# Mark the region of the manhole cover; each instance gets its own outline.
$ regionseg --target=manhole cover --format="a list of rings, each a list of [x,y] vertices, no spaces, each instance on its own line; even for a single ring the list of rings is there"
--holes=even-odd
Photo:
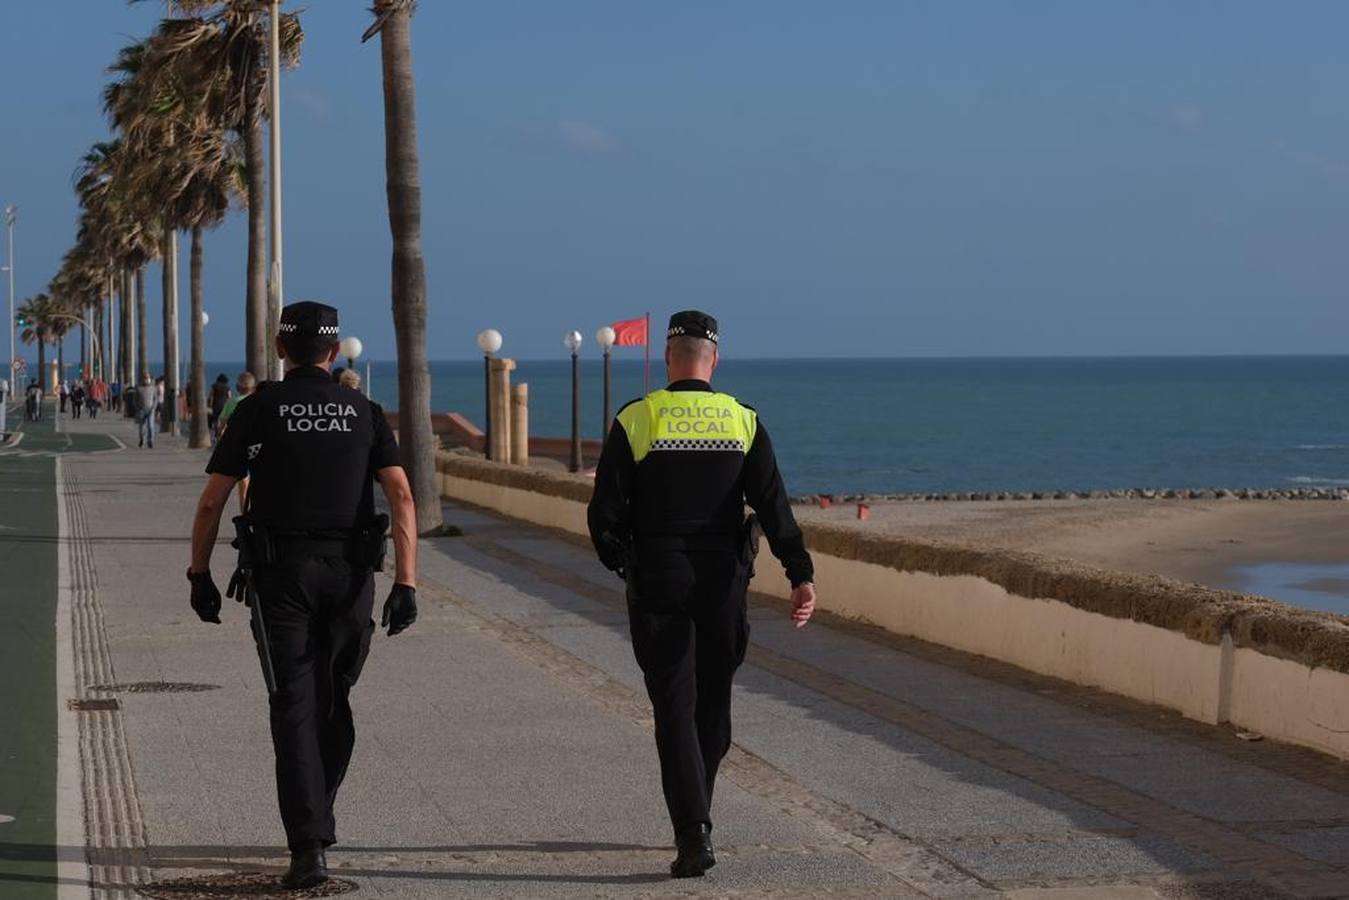
[[[200,683],[153,681],[122,684],[98,685],[89,687],[90,691],[121,693],[191,693],[218,690],[221,686],[212,684]]]
[[[73,711],[117,711],[120,707],[120,702],[115,698],[84,698],[82,699],[68,699],[67,704],[69,709]]]
[[[357,891],[356,883],[343,879],[331,878],[322,884],[303,890],[286,890],[280,886],[280,875],[267,873],[239,873],[195,876],[150,883],[135,887],[138,892],[147,897],[168,900],[231,900],[253,897],[307,898],[327,897]]]

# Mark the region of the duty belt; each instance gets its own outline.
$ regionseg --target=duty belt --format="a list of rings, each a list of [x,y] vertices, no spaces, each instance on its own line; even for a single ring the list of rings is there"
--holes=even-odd
[[[385,553],[386,532],[390,521],[386,514],[377,514],[366,526],[353,528],[297,529],[280,528],[258,523],[249,523],[255,539],[253,558],[256,565],[266,566],[283,558],[306,555],[343,558],[356,565],[370,567],[377,571],[382,569]]]
[[[733,532],[718,533],[672,534],[648,533],[638,534],[633,542],[640,548],[676,551],[689,550],[726,550],[735,549],[739,544],[740,536]]]
[[[277,556],[309,555],[350,558],[358,557],[365,546],[364,538],[356,535],[331,536],[315,533],[274,533],[274,538]]]

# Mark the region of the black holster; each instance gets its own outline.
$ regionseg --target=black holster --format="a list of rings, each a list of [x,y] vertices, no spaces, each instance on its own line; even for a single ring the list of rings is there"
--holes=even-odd
[[[746,519],[741,529],[739,544],[739,555],[741,564],[747,568],[749,578],[753,579],[755,572],[754,563],[759,551],[759,538],[761,531],[758,520],[757,515],[751,513]]]
[[[391,521],[387,514],[381,513],[376,515],[366,527],[362,529],[359,535],[359,544],[362,555],[361,564],[368,565],[373,571],[382,571],[387,552],[387,532]]]

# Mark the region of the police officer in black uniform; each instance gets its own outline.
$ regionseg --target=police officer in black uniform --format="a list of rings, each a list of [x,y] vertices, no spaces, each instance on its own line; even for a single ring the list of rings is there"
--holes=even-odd
[[[718,360],[718,325],[709,314],[688,310],[671,317],[665,356],[670,385],[621,408],[605,442],[588,511],[589,531],[601,561],[627,580],[630,633],[653,708],[664,796],[675,832],[677,856],[671,866],[672,877],[698,877],[714,864],[710,810],[716,772],[731,743],[730,711],[732,676],[744,658],[749,630],[745,600],[753,563],[752,524],[745,519],[745,502],[754,510],[772,551],[784,566],[792,587],[792,617],[799,628],[809,620],[814,608],[813,565],[793,515],[768,434],[753,409],[711,389],[710,381]]]
[[[365,661],[372,636],[373,570],[380,564],[386,521],[374,512],[372,484],[378,481],[387,499],[392,521],[396,564],[395,583],[384,606],[382,622],[394,636],[415,621],[415,508],[394,437],[380,407],[358,392],[335,384],[327,373],[338,353],[338,316],[332,306],[301,301],[284,307],[275,347],[288,368],[283,381],[264,385],[239,403],[206,468],[210,476],[196,509],[190,566],[191,606],[204,621],[219,623],[221,600],[208,568],[221,517],[237,480],[250,476],[249,507],[240,528],[242,582],[230,585],[253,606],[254,628],[268,686],[279,803],[292,860],[282,884],[289,888],[307,888],[327,879],[324,849],[336,841],[333,803],[351,757],[355,734],[348,697]]]

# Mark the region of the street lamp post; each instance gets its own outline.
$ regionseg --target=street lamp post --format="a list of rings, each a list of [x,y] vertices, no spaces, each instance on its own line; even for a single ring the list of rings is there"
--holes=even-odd
[[[578,472],[581,467],[582,456],[580,430],[580,391],[579,368],[579,349],[582,343],[582,335],[577,331],[572,330],[565,333],[563,337],[563,344],[571,352],[572,368],[572,396],[571,441],[569,467],[569,472]]]
[[[355,364],[355,360],[360,357],[363,350],[363,345],[359,338],[353,336],[342,339],[339,349],[340,354],[347,358],[348,367],[354,370]],[[366,387],[367,397],[369,390],[369,386],[367,381]]]
[[[485,395],[484,440],[484,455],[486,459],[491,459],[491,377],[490,364],[493,355],[500,350],[503,343],[503,338],[500,332],[494,329],[486,329],[478,334],[476,339],[477,345],[484,355]]]
[[[603,399],[602,438],[607,438],[611,423],[611,349],[616,339],[616,334],[614,328],[607,326],[603,326],[596,332],[596,340],[603,352]]]

